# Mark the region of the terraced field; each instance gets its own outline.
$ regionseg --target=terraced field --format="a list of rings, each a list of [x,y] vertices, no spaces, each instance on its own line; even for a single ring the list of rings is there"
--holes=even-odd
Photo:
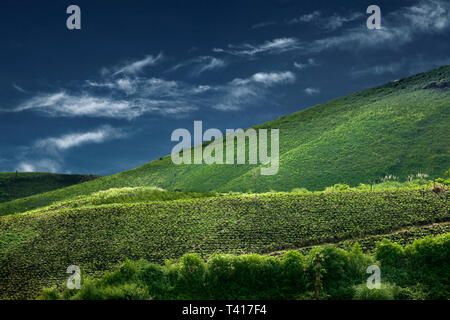
[[[166,259],[178,258],[188,252],[196,252],[206,257],[215,252],[234,253],[265,253],[351,239],[385,234],[409,227],[450,221],[449,192],[437,195],[428,190],[418,188],[388,191],[365,191],[319,192],[303,194],[283,193],[271,193],[256,195],[232,195],[207,198],[113,204],[54,210],[45,210],[0,217],[0,298],[32,298],[45,286],[60,284],[67,276],[65,272],[69,265],[79,265],[85,274],[99,275],[121,261],[142,258],[155,262],[162,262]]]

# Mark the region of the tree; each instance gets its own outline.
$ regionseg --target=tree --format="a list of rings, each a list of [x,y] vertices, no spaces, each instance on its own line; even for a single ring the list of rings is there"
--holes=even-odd
[[[315,299],[319,301],[319,292],[322,285],[321,280],[323,273],[325,273],[325,269],[322,266],[323,261],[324,263],[324,258],[322,254],[323,253],[317,252],[314,257],[313,260],[314,267],[313,268],[315,272],[316,276],[315,283]]]

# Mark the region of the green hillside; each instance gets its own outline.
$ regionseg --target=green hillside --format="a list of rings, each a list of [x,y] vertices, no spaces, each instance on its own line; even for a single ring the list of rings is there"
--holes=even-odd
[[[290,193],[278,193],[231,195],[162,201],[143,201],[138,195],[135,202],[94,205],[103,202],[118,201],[116,190],[109,196],[96,195],[85,199],[84,206],[78,207],[71,203],[31,212],[0,217],[0,298],[34,298],[43,286],[53,286],[67,279],[66,269],[70,265],[79,265],[84,275],[98,276],[126,259],[137,259],[144,258],[150,261],[161,263],[166,259],[176,259],[189,252],[194,252],[206,257],[214,253],[266,253],[326,243],[339,243],[348,239],[355,240],[384,235],[403,230],[409,230],[410,237],[439,234],[448,232],[449,211],[448,202],[449,193],[434,194],[428,186],[379,191],[357,190],[316,192],[300,194]],[[370,241],[363,241],[369,249],[374,243]],[[130,190],[132,194],[128,199],[136,197],[136,191]]]
[[[44,193],[49,191],[66,187],[88,181],[98,178],[98,176],[88,175],[55,174],[50,173],[0,173],[0,202],[5,202],[37,194]]]
[[[319,190],[337,183],[344,183],[355,186],[361,183],[368,183],[388,174],[392,174],[404,179],[410,174],[427,173],[432,177],[441,176],[450,166],[450,88],[450,65],[356,93],[265,123],[254,128],[280,128],[280,168],[278,174],[270,176],[262,176],[257,165],[174,165],[168,156],[131,170],[78,185],[27,198],[0,204],[0,215],[26,211],[76,196],[116,187],[154,186],[170,190],[195,191],[244,191],[263,192],[272,190],[287,191],[301,187],[311,190]]]

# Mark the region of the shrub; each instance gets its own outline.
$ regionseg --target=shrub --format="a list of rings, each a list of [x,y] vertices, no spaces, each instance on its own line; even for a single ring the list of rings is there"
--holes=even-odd
[[[295,188],[290,191],[293,193],[309,193],[310,191],[308,189],[304,188]]]
[[[351,298],[352,292],[349,285],[354,283],[355,281],[349,267],[349,255],[345,250],[332,246],[326,246],[311,250],[309,259],[309,266],[308,266],[310,277],[312,276],[311,280],[315,280],[314,269],[314,256],[319,252],[323,257],[323,262],[321,266],[325,271],[322,277],[323,289],[329,294],[331,299],[347,299]]]
[[[235,270],[233,279],[241,285],[241,292],[242,296],[248,299],[269,299],[274,297],[281,281],[281,261],[277,258],[253,254],[237,256],[234,262],[234,268]]]
[[[377,242],[376,245],[375,256],[377,260],[380,260],[382,264],[386,264],[392,266],[397,266],[401,264],[403,260],[404,256],[404,251],[401,246],[386,239],[384,239],[380,242]]]
[[[234,277],[235,271],[235,263],[236,257],[232,255],[216,255],[211,256],[207,264],[207,272],[208,286],[210,295],[215,297],[218,299],[232,299],[237,297],[232,293],[239,292],[240,286]]]
[[[305,264],[303,255],[297,251],[292,250],[287,252],[283,255],[282,262],[282,277],[284,284],[285,289],[287,293],[292,294],[296,292],[302,292],[305,287],[305,277],[304,272]]]
[[[347,184],[335,184],[335,185],[331,187],[328,187],[324,190],[327,191],[340,191],[349,190],[350,188],[351,187]]]
[[[51,287],[53,288],[43,288],[41,294],[38,298],[38,300],[58,300],[60,297],[58,290],[57,291],[56,287]]]
[[[359,243],[355,243],[351,249],[348,254],[349,270],[350,273],[353,274],[355,279],[360,279],[360,281],[364,280],[367,276],[366,269],[367,271],[367,267],[375,262],[372,257],[363,253],[361,247]]]
[[[154,299],[168,299],[171,289],[170,282],[164,267],[151,263],[147,263],[142,269],[139,276],[142,281],[148,288],[149,292]]]
[[[181,259],[179,264],[178,273],[177,288],[180,292],[182,297],[191,298],[197,298],[205,294],[205,283],[206,265],[202,258],[196,254],[185,254]]]
[[[365,283],[353,287],[354,292],[353,299],[356,300],[394,300],[401,290],[400,288],[392,284],[388,283],[382,283],[379,289],[374,288],[370,290]]]

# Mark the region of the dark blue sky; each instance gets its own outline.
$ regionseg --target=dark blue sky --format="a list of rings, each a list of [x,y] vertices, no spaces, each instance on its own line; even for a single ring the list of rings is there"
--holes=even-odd
[[[243,128],[273,119],[340,96],[450,63],[450,0],[406,1],[293,1],[286,0],[224,1],[26,1],[2,1],[0,13],[0,171],[41,171],[110,174],[133,168],[169,153],[176,143],[170,141],[171,132],[177,128],[193,129],[193,120],[203,120],[204,128]],[[66,9],[71,3],[81,7],[81,30],[67,30],[66,25]],[[373,3],[381,7],[381,30],[368,30],[366,26],[366,8]]]

